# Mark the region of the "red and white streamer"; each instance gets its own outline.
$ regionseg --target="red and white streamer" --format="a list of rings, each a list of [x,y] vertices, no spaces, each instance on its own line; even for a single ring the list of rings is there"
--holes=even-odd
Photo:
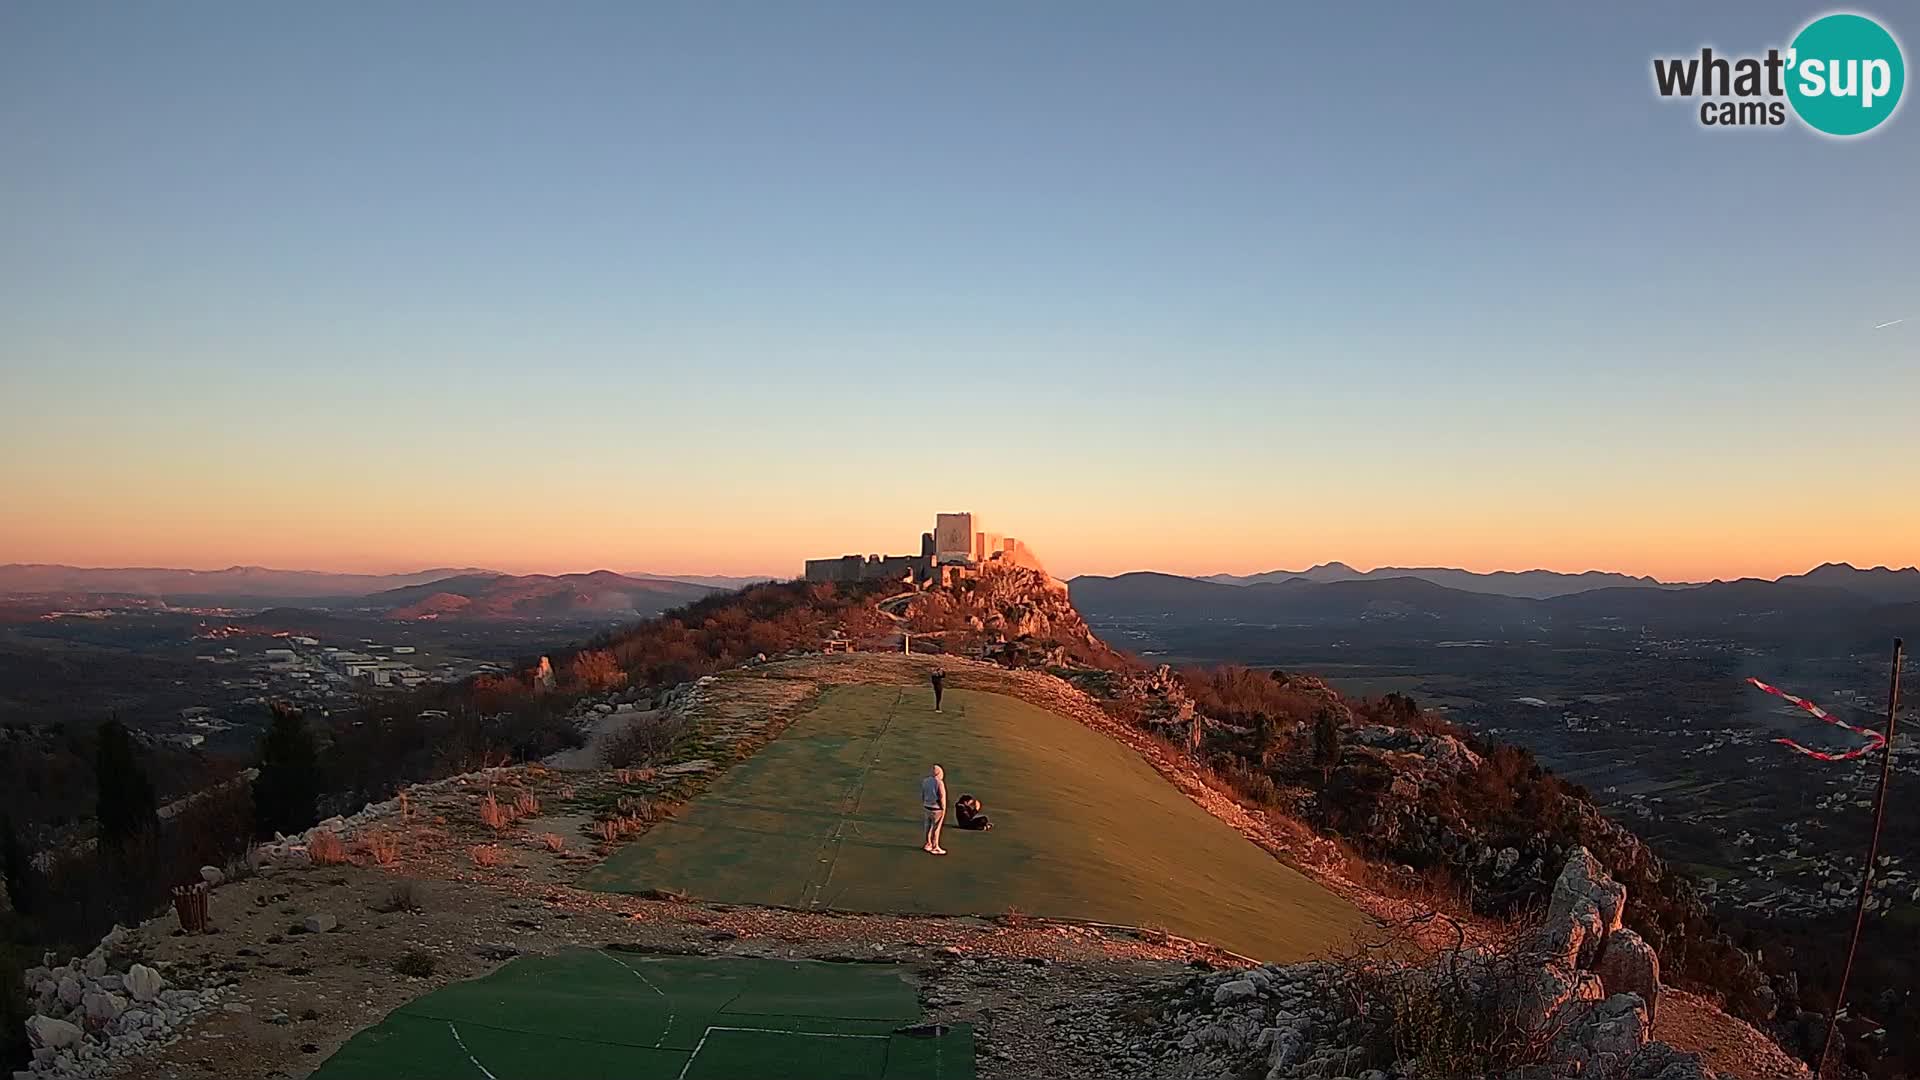
[[[1841,761],[1855,759],[1882,747],[1886,740],[1882,733],[1850,724],[1836,718],[1812,702],[1788,693],[1750,676],[1746,681],[1758,689],[1787,701],[1822,721],[1869,739],[1868,744],[1843,752],[1825,752],[1812,749],[1786,738],[1777,738],[1772,741],[1802,754],[1822,761]]]

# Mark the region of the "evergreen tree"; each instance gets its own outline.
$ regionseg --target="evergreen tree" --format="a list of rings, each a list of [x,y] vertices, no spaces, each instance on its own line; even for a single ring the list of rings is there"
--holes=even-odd
[[[33,885],[34,870],[28,853],[10,818],[0,820],[0,872],[5,875],[6,894],[14,912],[23,915],[31,914],[34,908]]]
[[[102,849],[123,847],[129,839],[137,834],[157,828],[157,801],[152,783],[136,756],[131,734],[119,720],[112,719],[100,726],[96,758],[97,818]]]
[[[274,703],[272,724],[259,743],[258,775],[253,784],[256,832],[263,839],[277,833],[290,834],[305,830],[318,821],[318,801],[321,788],[317,744],[300,711],[284,704]]]
[[[1323,782],[1328,780],[1340,757],[1342,737],[1339,715],[1332,708],[1323,708],[1316,714],[1312,735],[1315,764],[1322,770]]]

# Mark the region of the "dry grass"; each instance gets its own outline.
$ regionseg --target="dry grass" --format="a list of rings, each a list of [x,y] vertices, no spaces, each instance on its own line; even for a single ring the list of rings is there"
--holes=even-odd
[[[506,861],[506,853],[496,844],[474,845],[470,850],[470,856],[474,866],[482,868],[493,868],[503,865]]]
[[[363,840],[364,849],[376,864],[383,867],[391,867],[397,864],[399,857],[399,842],[395,837],[384,830],[375,829],[368,833]]]
[[[374,910],[383,913],[393,913],[398,912],[417,913],[423,909],[415,882],[408,880],[403,880],[395,883],[390,889],[387,898],[380,904],[374,906]]]
[[[548,832],[542,836],[542,842],[548,851],[561,854],[566,848],[566,841],[564,837],[556,833]]]
[[[499,804],[493,792],[489,791],[480,805],[479,814],[481,822],[496,832],[502,831],[512,820],[510,812]]]
[[[330,831],[322,830],[313,834],[308,844],[309,861],[316,866],[330,866],[346,864],[349,860],[346,846],[338,836]]]
[[[529,817],[538,814],[540,806],[537,798],[529,791],[522,790],[515,797],[513,807],[516,817]]]

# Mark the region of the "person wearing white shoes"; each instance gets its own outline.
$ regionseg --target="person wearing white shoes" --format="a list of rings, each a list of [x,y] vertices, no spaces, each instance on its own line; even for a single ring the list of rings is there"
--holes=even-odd
[[[923,778],[921,784],[922,802],[925,813],[926,830],[923,850],[936,855],[944,855],[948,853],[940,845],[940,835],[947,804],[947,794],[943,768],[938,764],[933,764],[929,775]]]

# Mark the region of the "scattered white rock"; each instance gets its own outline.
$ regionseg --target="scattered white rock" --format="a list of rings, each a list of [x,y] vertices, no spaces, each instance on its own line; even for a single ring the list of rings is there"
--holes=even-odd
[[[152,968],[142,964],[135,964],[126,972],[125,985],[128,992],[134,1000],[142,1002],[152,1002],[166,986],[166,982],[159,973]]]

